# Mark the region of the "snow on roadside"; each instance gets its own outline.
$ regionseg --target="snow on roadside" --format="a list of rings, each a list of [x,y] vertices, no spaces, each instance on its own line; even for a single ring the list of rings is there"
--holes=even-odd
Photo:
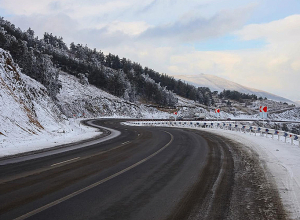
[[[92,138],[102,133],[99,130],[95,128],[81,124],[80,122],[83,118],[81,119],[70,119],[67,126],[64,127],[55,132],[51,133],[47,133],[45,132],[38,135],[29,135],[25,137],[23,135],[19,138],[9,139],[10,138],[0,140],[0,158],[3,157],[19,154],[31,151],[33,151],[55,147],[61,145],[72,143]]]
[[[220,135],[226,137],[235,141],[239,143],[243,146],[251,149],[258,153],[259,158],[263,165],[265,164],[267,168],[266,172],[270,172],[276,184],[280,194],[282,201],[290,215],[292,219],[300,219],[300,148],[295,145],[291,145],[277,140],[264,137],[257,135],[258,136],[251,135],[248,133],[243,133],[232,131],[225,130],[221,129],[204,129],[206,131]]]
[[[0,48],[0,123],[0,157],[31,151],[54,146],[60,144],[68,143],[92,137],[99,133],[92,128],[80,126],[74,119],[69,120],[62,113],[59,108],[49,96],[45,87],[40,83],[22,73],[19,67],[13,60],[10,53]]]

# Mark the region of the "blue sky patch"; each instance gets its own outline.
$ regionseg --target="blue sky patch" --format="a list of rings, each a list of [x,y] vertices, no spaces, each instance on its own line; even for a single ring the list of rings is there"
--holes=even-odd
[[[276,20],[282,19],[288,16],[296,14],[300,14],[300,1],[298,0],[264,0],[259,2],[259,5],[253,13],[251,17],[246,23],[246,25],[255,23],[258,24],[263,23],[267,23]]]
[[[6,10],[0,7],[0,16],[3,17],[5,18],[3,19],[5,19],[11,16],[11,14],[7,13]]]
[[[227,36],[215,39],[210,39],[199,43],[195,43],[193,44],[194,48],[198,51],[216,51],[235,50],[256,49],[263,48],[263,47],[268,44],[263,40],[253,40],[243,41],[234,36],[230,35],[232,36]]]

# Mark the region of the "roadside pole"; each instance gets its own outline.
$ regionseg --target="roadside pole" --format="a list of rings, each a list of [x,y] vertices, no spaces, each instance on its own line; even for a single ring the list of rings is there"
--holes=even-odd
[[[265,128],[264,123],[264,112],[262,113],[263,117],[263,126],[261,127]],[[263,133],[262,134],[263,136]]]
[[[218,121],[219,116],[220,118],[220,109],[218,107],[216,110],[215,108],[215,112],[217,119],[217,123]]]
[[[261,106],[259,107],[260,113],[259,112],[260,116],[261,117],[263,122],[262,127],[265,128],[264,123],[264,119],[267,118],[267,113],[268,107],[266,106]],[[261,134],[262,136],[262,131]],[[266,135],[267,137],[267,134]]]

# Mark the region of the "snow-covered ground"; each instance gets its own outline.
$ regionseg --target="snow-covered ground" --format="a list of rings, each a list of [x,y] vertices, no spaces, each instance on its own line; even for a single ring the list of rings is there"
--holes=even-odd
[[[21,73],[18,65],[14,63],[10,54],[0,48],[0,123],[0,157],[51,147],[62,144],[69,143],[92,137],[100,133],[96,129],[89,127],[79,125],[79,121],[75,121],[75,119],[69,119],[63,115],[59,108],[48,95],[46,89],[42,84]]]
[[[272,135],[266,136],[255,135],[251,133],[219,129],[215,128],[192,128],[202,130],[226,137],[236,142],[250,153],[256,152],[259,158],[261,165],[264,169],[267,177],[270,181],[274,182],[277,187],[284,206],[285,206],[290,218],[293,219],[300,219],[300,151],[299,142],[296,140],[292,146],[290,141],[284,142],[284,137],[271,139]],[[131,123],[124,123],[127,125],[131,125]],[[161,124],[155,126],[166,126]],[[190,125],[185,127],[191,129]]]
[[[56,132],[41,133],[37,135],[20,136],[19,138],[5,138],[0,141],[0,158],[13,155],[44,149],[55,147],[61,145],[73,143],[87,139],[89,139],[101,134],[99,130],[95,128],[83,125],[80,123],[80,119],[75,120],[71,119],[68,126],[66,128],[69,130],[64,130],[62,129]]]
[[[57,96],[60,105],[63,111],[66,116],[71,117],[80,115],[82,116],[83,114],[88,117],[116,117],[123,118],[121,117],[142,118],[164,118],[168,117],[168,113],[163,112],[159,111],[155,108],[149,107],[139,103],[132,103],[121,98],[112,95],[92,85],[80,83],[80,80],[74,76],[62,72],[59,77],[62,84],[62,88]]]
[[[206,129],[206,131],[214,133],[231,139],[239,143],[246,148],[253,150],[258,153],[261,164],[265,169],[267,175],[269,175],[269,179],[275,181],[281,197],[283,203],[292,219],[300,219],[300,150],[299,146],[286,143],[257,135],[258,136],[251,135],[248,133],[243,133],[219,129]]]
[[[51,147],[90,138],[99,134],[95,129],[79,125],[79,121],[81,117],[90,118],[109,117],[154,118],[165,118],[170,117],[168,113],[159,111],[154,108],[149,108],[141,104],[131,103],[123,99],[114,96],[91,85],[85,84],[81,84],[79,79],[71,75],[62,72],[59,77],[62,87],[57,97],[58,101],[55,101],[49,97],[47,90],[42,84],[22,73],[21,70],[11,57],[10,53],[0,48],[0,135],[0,157],[12,155]]]
[[[278,113],[270,114],[269,118],[274,120],[278,120],[295,121],[300,121],[300,108],[293,108],[295,109],[285,111],[280,113]]]

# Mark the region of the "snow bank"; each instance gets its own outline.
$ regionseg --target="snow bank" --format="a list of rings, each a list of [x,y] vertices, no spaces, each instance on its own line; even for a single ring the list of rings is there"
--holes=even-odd
[[[89,128],[84,128],[72,119],[70,120],[65,117],[59,108],[48,95],[46,89],[43,85],[27,76],[22,74],[17,64],[13,60],[10,54],[0,48],[0,124],[0,157],[39,149],[49,147],[60,144],[68,143],[82,139],[89,138],[96,135],[95,129]]]
[[[261,163],[266,165],[266,173],[271,172],[271,179],[275,180],[278,189],[283,203],[288,211],[292,219],[300,219],[300,148],[295,145],[291,145],[277,140],[264,137],[251,135],[248,133],[242,133],[231,131],[219,129],[205,129],[206,131],[214,133],[231,139],[239,143],[246,148],[252,149],[258,153]]]
[[[30,135],[26,136],[27,137],[22,136],[18,138],[11,139],[7,138],[0,141],[0,158],[2,157],[14,155],[32,151],[55,147],[61,145],[73,143],[87,139],[89,139],[101,134],[101,133],[98,129],[80,124],[80,119],[74,120],[76,119],[70,119],[68,126],[65,127],[65,129],[59,129],[58,131],[50,133],[41,133],[38,135],[33,135],[35,136]]]

